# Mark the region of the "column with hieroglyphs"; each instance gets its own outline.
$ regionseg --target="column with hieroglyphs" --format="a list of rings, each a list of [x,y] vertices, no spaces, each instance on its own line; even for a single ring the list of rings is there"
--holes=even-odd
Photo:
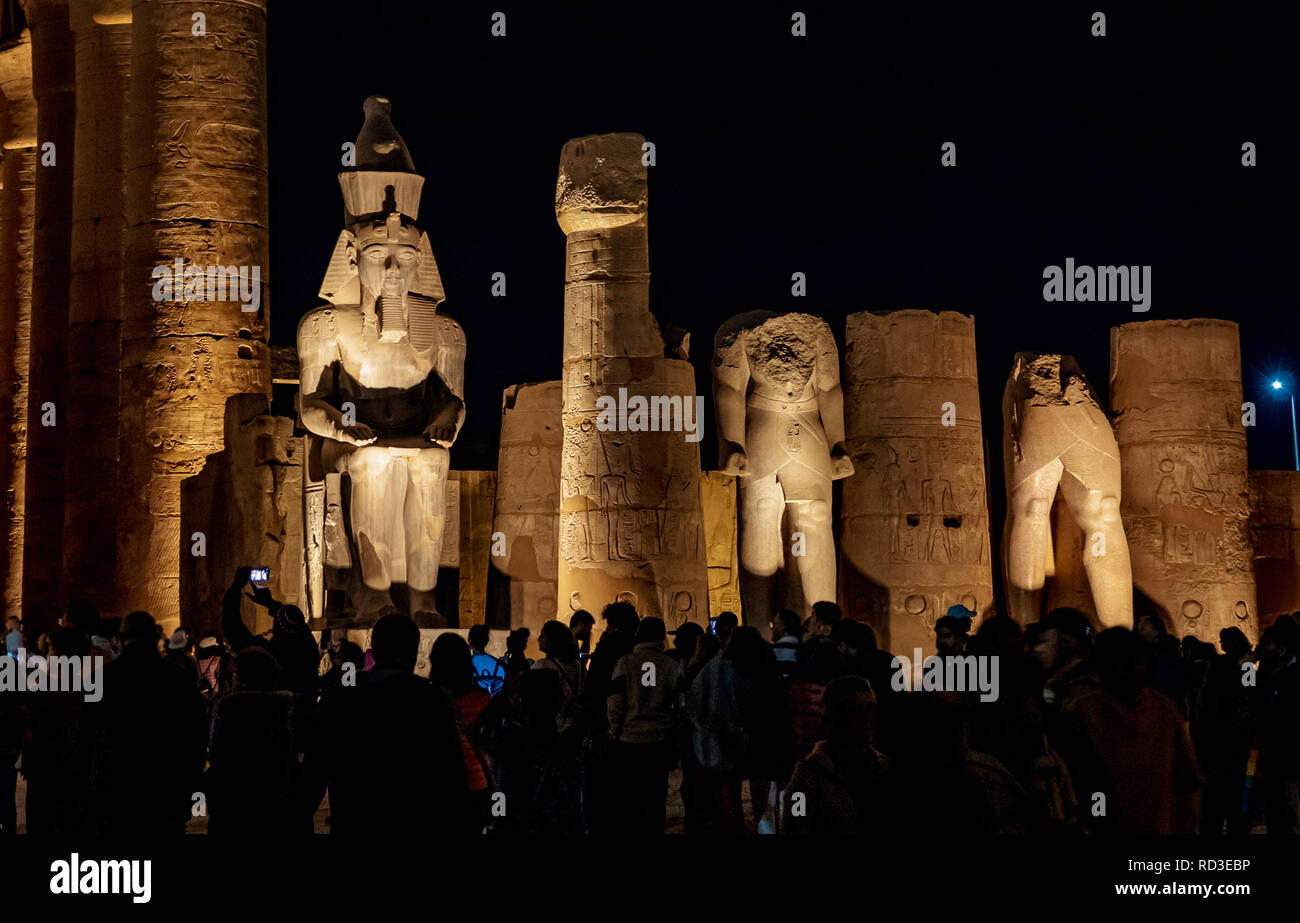
[[[239,393],[269,394],[266,40],[266,0],[138,0],[133,7],[129,129],[125,145],[126,187],[122,312],[122,351],[118,579],[125,589],[124,609],[146,608],[169,628],[179,620],[179,555],[193,537],[180,535],[180,483],[222,448],[226,398]],[[216,286],[212,266],[240,273],[235,285]],[[179,262],[183,274],[168,291],[158,285]]]
[[[0,539],[0,578],[3,582],[3,615],[22,616],[23,559],[28,392],[29,384],[31,308],[35,226],[36,108],[32,90],[30,33],[25,29],[5,39],[6,45],[0,49],[0,92],[3,96],[3,140],[2,189],[0,193],[0,435],[4,436],[0,459],[0,513],[3,517],[3,535]]]
[[[76,115],[72,213],[67,385],[66,439],[77,451],[64,453],[63,590],[67,596],[95,599],[104,615],[124,616],[116,601],[115,561],[118,536],[114,527],[118,492],[118,391],[121,368],[121,328],[123,193],[122,151],[131,53],[131,10],[129,0],[71,0],[70,15],[76,50]]]
[[[847,317],[844,377],[846,437],[856,473],[845,481],[842,493],[840,595],[846,614],[872,624],[883,648],[911,656],[912,649],[933,650],[935,621],[956,603],[982,615],[991,610],[993,594],[986,487],[973,318],[958,313],[905,310],[883,313],[858,312]]]
[[[1256,592],[1249,527],[1250,513],[1245,429],[1243,425],[1241,362],[1237,324],[1213,318],[1135,322],[1112,328],[1110,356],[1111,410],[1122,461],[1122,516],[1131,552],[1134,588],[1152,602],[1172,632],[1217,642],[1219,629],[1237,625],[1253,640],[1257,634]]]
[[[66,372],[75,104],[73,46],[67,0],[34,0],[25,9],[32,35],[32,79],[37,108],[37,157],[35,203],[35,249],[33,269],[25,496],[23,604],[24,615],[38,627],[52,628],[66,599],[60,584],[64,488],[63,466],[66,453],[76,451],[67,429],[68,390]]]
[[[707,616],[707,584],[700,490],[700,419],[693,434],[685,432],[680,410],[695,415],[695,374],[687,361],[665,357],[664,339],[649,306],[647,176],[641,135],[620,133],[574,138],[563,147],[556,193],[556,217],[566,237],[563,379],[563,441],[560,483],[559,607],[564,619],[579,608],[596,612],[617,598],[634,604],[642,616],[662,616],[670,629],[686,620],[703,621]],[[600,429],[597,400],[620,400],[621,391],[626,400],[680,397],[677,431],[635,431],[624,423],[616,430]]]

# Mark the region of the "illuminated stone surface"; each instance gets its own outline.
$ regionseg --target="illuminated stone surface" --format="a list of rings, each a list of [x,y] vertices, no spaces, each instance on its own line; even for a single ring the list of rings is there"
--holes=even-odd
[[[561,423],[562,395],[561,381],[513,385],[504,390],[493,530],[497,540],[496,553],[490,552],[489,624],[495,628],[530,628],[530,644],[535,644],[542,623],[557,616],[558,601],[559,491],[563,432]]]
[[[725,611],[734,612],[743,619],[742,603],[740,592],[740,568],[737,541],[737,478],[717,471],[703,472],[701,490],[707,553],[709,592],[709,613],[712,618]]]
[[[713,371],[715,405],[719,439],[719,462],[725,474],[738,476],[740,586],[746,623],[767,634],[770,620],[777,610],[787,606],[807,617],[814,602],[836,599],[836,557],[832,525],[832,480],[854,473],[844,442],[844,413],[837,346],[829,326],[821,318],[799,313],[776,315],[763,310],[739,315],[722,325],[715,336]]]
[[[1120,516],[1121,486],[1120,455],[1111,426],[1084,374],[1072,356],[1018,352],[1004,391],[1004,458],[1008,503],[1003,549],[1008,613],[1023,625],[1037,620],[1043,613],[1043,588],[1052,557],[1051,509],[1058,492],[1085,538],[1081,556],[1099,623],[1104,627],[1132,625],[1132,576],[1128,546]]]
[[[63,488],[64,498],[62,598],[81,597],[98,600],[103,615],[121,616],[112,597],[118,536],[107,524],[114,522],[119,491],[117,456],[118,396],[121,359],[121,324],[123,200],[123,133],[131,56],[130,0],[71,0],[70,15],[76,43],[76,111],[67,374],[68,402],[63,426],[66,444],[76,450],[63,452]]]
[[[632,602],[642,616],[661,616],[671,629],[685,620],[703,621],[707,604],[706,560],[700,493],[699,430],[691,442],[684,431],[599,430],[597,400],[619,396],[680,397],[695,412],[694,370],[683,358],[665,358],[665,340],[649,307],[649,283],[646,168],[642,163],[642,137],[634,134],[605,134],[570,140],[562,150],[556,193],[556,218],[567,239],[563,368],[563,440],[560,485],[558,608],[564,621],[576,609],[598,610],[618,598]]]
[[[934,622],[956,603],[982,615],[992,606],[993,594],[981,418],[979,404],[973,319],[958,313],[906,310],[879,314],[860,311],[847,317],[845,373],[847,441],[855,473],[843,482],[841,521],[841,599],[847,615],[871,623],[883,647],[900,652],[934,649]]]
[[[78,451],[67,435],[68,369],[69,278],[73,187],[75,106],[73,37],[69,25],[67,0],[34,0],[25,9],[32,35],[32,85],[37,108],[38,160],[35,196],[35,231],[30,334],[30,360],[25,484],[23,612],[32,623],[49,629],[57,620],[65,594],[60,586],[64,498],[63,476],[65,453]]]
[[[1260,471],[1249,472],[1250,511],[1250,531],[1257,585],[1258,626],[1261,631],[1280,615],[1300,610],[1300,471]]]
[[[181,606],[186,626],[193,632],[220,631],[222,597],[237,566],[267,566],[271,572],[268,587],[276,600],[306,609],[303,599],[302,438],[293,436],[294,420],[271,415],[264,395],[238,395],[228,400],[223,450],[207,458],[201,471],[181,484],[181,532],[184,543],[181,559]],[[245,597],[241,602],[244,623],[257,632],[271,628],[270,613]],[[205,555],[194,555],[196,532],[203,535]]]
[[[1223,320],[1195,319],[1137,322],[1111,328],[1111,406],[1124,467],[1123,518],[1132,549],[1134,585],[1154,603],[1175,635],[1190,633],[1216,642],[1219,629],[1236,625],[1254,639],[1258,626],[1249,527],[1249,496],[1245,430],[1242,421],[1241,364],[1237,325]]]
[[[26,29],[12,46],[0,51],[0,91],[3,95],[3,189],[0,193],[0,424],[3,446],[0,457],[0,513],[3,517],[3,535],[0,539],[0,578],[3,582],[4,616],[21,616],[23,569],[26,458],[34,238],[36,147],[36,107],[32,93],[30,36]]]
[[[126,173],[119,440],[121,462],[117,568],[120,610],[146,609],[170,631],[179,621],[180,481],[200,471],[206,457],[222,450],[226,399],[236,394],[270,395],[266,124],[266,0],[141,0],[132,6],[132,55],[124,156]],[[259,310],[248,312],[226,291],[226,300],[183,300],[181,291],[155,302],[155,268],[172,266],[180,258],[185,267],[236,266],[259,270]],[[206,35],[193,35],[194,13],[205,15]]]

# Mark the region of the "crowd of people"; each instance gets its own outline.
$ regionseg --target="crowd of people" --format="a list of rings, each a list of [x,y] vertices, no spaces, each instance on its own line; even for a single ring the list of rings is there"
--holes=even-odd
[[[58,628],[32,641],[42,655],[81,657],[104,671],[103,695],[96,701],[74,691],[0,691],[0,830],[15,832],[17,773],[26,780],[26,830],[46,836],[179,833],[197,816],[217,835],[308,833],[323,802],[332,833],[369,834],[421,828],[437,834],[664,832],[670,781],[678,768],[685,833],[869,834],[890,829],[1055,834],[1300,832],[1300,628],[1292,615],[1277,618],[1254,647],[1236,627],[1220,632],[1219,649],[1194,637],[1172,638],[1156,614],[1096,634],[1084,613],[1061,608],[1025,628],[1006,616],[987,616],[973,632],[974,614],[957,605],[934,625],[936,657],[997,659],[995,695],[954,687],[912,691],[868,624],[844,618],[834,602],[818,602],[807,620],[783,610],[769,624],[771,640],[727,611],[705,626],[687,622],[672,630],[623,601],[541,626],[532,660],[527,628],[510,632],[503,658],[491,655],[488,626],[439,634],[428,653],[428,678],[416,671],[421,632],[409,618],[392,610],[373,625],[367,651],[343,637],[313,636],[301,611],[250,585],[246,568],[237,573],[223,601],[222,631],[193,638],[184,627],[165,638],[151,615],[138,611],[111,625],[85,600],[71,602]],[[257,636],[240,619],[245,594],[268,609],[273,628]],[[22,625],[6,625],[6,656],[24,656]]]

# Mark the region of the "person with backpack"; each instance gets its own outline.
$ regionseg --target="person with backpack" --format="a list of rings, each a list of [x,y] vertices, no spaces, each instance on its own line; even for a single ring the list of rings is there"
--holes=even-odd
[[[500,692],[505,680],[505,665],[495,657],[487,653],[485,649],[490,640],[490,629],[486,623],[473,625],[468,631],[468,641],[476,683],[492,697]]]

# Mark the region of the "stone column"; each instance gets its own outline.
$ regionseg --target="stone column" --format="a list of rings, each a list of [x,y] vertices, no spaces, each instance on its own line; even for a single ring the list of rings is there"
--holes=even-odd
[[[1292,613],[1300,608],[1300,472],[1285,470],[1256,470],[1249,472],[1250,498],[1250,529],[1257,586],[1258,628],[1262,631],[1281,614]]]
[[[240,393],[269,395],[266,95],[266,0],[137,0],[133,8],[128,130],[125,148],[126,182],[122,314],[118,583],[125,589],[122,608],[146,608],[170,629],[179,621],[179,553],[190,544],[180,534],[180,480],[201,470],[205,457],[222,450],[225,400]],[[210,267],[243,268],[250,283],[255,269],[257,310],[245,311],[239,295],[216,288]],[[173,270],[179,260],[188,275],[171,293],[158,287],[163,269]],[[195,278],[206,272],[207,286]]]
[[[0,436],[4,437],[0,458],[0,514],[3,518],[3,534],[0,538],[0,579],[3,583],[4,616],[22,616],[22,597],[26,456],[34,238],[36,147],[36,108],[32,91],[30,34],[25,31],[0,52],[0,91],[3,95],[3,139],[2,190],[0,194]]]
[[[707,585],[700,491],[699,428],[691,442],[683,431],[600,431],[596,401],[602,398],[617,399],[624,388],[626,399],[677,396],[694,407],[694,374],[688,362],[665,358],[664,340],[649,307],[647,184],[640,134],[593,135],[568,141],[562,152],[556,198],[556,217],[567,238],[563,372],[563,445],[561,484],[559,591],[561,619],[578,609],[598,610],[618,598],[634,603],[640,615],[663,617],[670,629],[684,620],[705,621],[707,610]]]
[[[126,120],[126,99],[131,53],[130,0],[71,0],[70,13],[76,46],[76,112],[67,380],[70,395],[64,422],[67,443],[76,449],[64,455],[63,589],[68,597],[82,596],[96,601],[105,615],[125,616],[116,603],[115,557],[118,540],[115,511],[118,499],[118,390],[120,377],[123,201],[122,143]]]
[[[32,33],[33,89],[37,107],[37,155],[35,205],[35,256],[33,265],[30,346],[31,365],[27,419],[23,608],[38,630],[53,626],[68,595],[60,585],[64,487],[63,467],[66,454],[83,448],[70,442],[67,421],[70,392],[67,386],[67,345],[75,112],[73,35],[69,26],[68,0],[32,0],[24,8]]]
[[[1256,594],[1249,529],[1248,480],[1245,431],[1242,422],[1241,364],[1237,325],[1221,319],[1139,321],[1112,328],[1110,362],[1112,415],[1122,461],[1122,515],[1131,550],[1134,585],[1163,616],[1169,629],[1179,636],[1189,633],[1217,643],[1218,630],[1235,624],[1254,640],[1257,634]]]
[[[530,628],[530,642],[535,643],[542,623],[557,616],[557,599],[559,496],[562,434],[561,417],[561,381],[513,385],[504,390],[493,526],[493,546],[489,548],[488,621],[492,628]]]
[[[935,621],[956,603],[983,615],[993,603],[986,486],[973,319],[960,313],[907,310],[878,314],[860,312],[847,317],[844,383],[846,437],[856,473],[844,481],[841,520],[841,598],[846,614],[874,625],[882,648],[910,656],[914,647],[933,653]]]

